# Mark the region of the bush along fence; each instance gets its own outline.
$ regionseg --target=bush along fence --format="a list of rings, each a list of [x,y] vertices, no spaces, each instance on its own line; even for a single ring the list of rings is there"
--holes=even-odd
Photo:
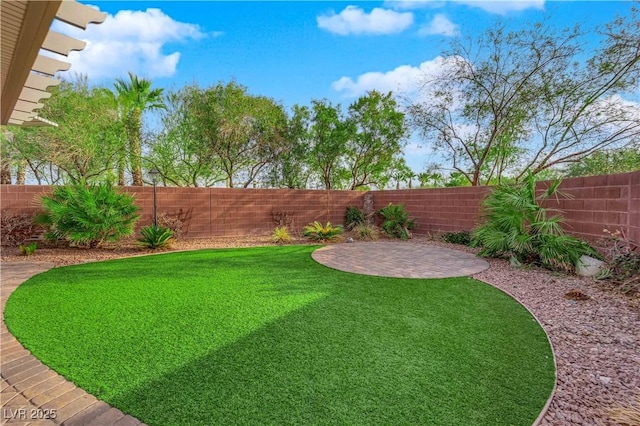
[[[471,230],[479,223],[481,202],[490,191],[491,187],[462,187],[372,191],[366,192],[356,191],[269,189],[199,188],[157,187],[158,212],[184,221],[183,236],[189,238],[201,238],[221,236],[270,235],[276,226],[286,226],[295,233],[302,233],[303,227],[315,221],[344,224],[347,206],[363,208],[366,215],[373,218],[373,213],[393,203],[403,205],[414,221],[413,234],[421,234]],[[560,209],[565,219],[564,228],[570,234],[592,241],[602,237],[604,228],[613,231],[619,230],[632,240],[640,241],[640,171],[630,173],[565,179],[559,187],[569,198],[548,199],[544,203],[545,207]],[[50,194],[54,188],[47,186],[0,185],[0,208],[2,215],[33,214],[39,211],[39,199],[44,194]],[[124,191],[135,196],[135,202],[142,210],[137,226],[141,227],[153,223],[153,187],[123,187]],[[549,182],[539,182],[537,186],[540,193],[548,186]]]

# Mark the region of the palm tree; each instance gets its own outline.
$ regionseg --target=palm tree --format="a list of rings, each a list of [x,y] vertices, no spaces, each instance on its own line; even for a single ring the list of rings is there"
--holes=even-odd
[[[122,114],[129,144],[129,157],[132,173],[132,184],[135,186],[142,186],[141,136],[142,126],[142,113],[147,110],[164,109],[165,107],[162,98],[163,89],[159,88],[155,89],[151,89],[152,82],[144,78],[140,79],[134,73],[128,72],[130,81],[125,81],[122,79],[116,79],[115,86]],[[119,161],[119,168],[123,166],[123,161]]]

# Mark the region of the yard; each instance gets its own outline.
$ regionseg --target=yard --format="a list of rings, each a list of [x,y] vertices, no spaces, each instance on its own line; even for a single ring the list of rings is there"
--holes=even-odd
[[[11,332],[39,359],[90,393],[151,425],[194,424],[466,424],[532,424],[549,396],[554,384],[553,358],[547,338],[538,324],[522,306],[495,288],[470,278],[426,280],[373,277],[336,271],[315,263],[310,256],[315,246],[292,246],[236,249],[205,250],[117,260],[51,269],[20,286],[8,300],[4,316]]]

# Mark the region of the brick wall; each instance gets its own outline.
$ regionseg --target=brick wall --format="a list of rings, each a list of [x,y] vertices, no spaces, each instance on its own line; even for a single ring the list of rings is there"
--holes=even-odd
[[[485,195],[491,190],[487,187],[460,187],[456,188],[441,188],[404,190],[372,191],[376,211],[390,203],[405,205],[406,209],[415,220],[415,227],[414,231],[416,234],[437,233],[464,230],[471,230],[477,222],[480,204]]]
[[[272,212],[284,211],[293,220],[292,227],[297,233],[307,224],[315,220],[343,224],[346,207],[350,205],[363,206],[364,192],[343,191],[264,189],[190,188],[157,187],[158,211],[180,217],[185,223],[186,237],[232,236],[236,235],[267,234],[273,230]],[[620,229],[636,241],[640,241],[640,171],[630,173],[565,179],[560,188],[573,198],[549,201],[546,205],[563,210],[567,231],[579,237],[595,240],[603,235],[602,230],[606,228],[612,231]],[[372,191],[374,206],[376,210],[391,203],[403,203],[416,221],[416,234],[435,233],[471,229],[478,223],[481,200],[491,189],[486,187],[465,187],[427,189]],[[40,195],[52,191],[49,186],[25,186],[1,185],[0,190],[0,210],[9,213],[35,213],[38,209],[37,201]],[[153,187],[128,187],[124,190],[133,194],[142,210],[141,226],[151,224],[153,208]],[[540,182],[538,187],[541,191],[548,183]]]
[[[603,236],[603,229],[614,231],[620,229],[630,238],[640,242],[640,171],[637,172],[565,179],[559,188],[571,198],[546,201],[545,206],[561,210],[565,219],[564,227],[568,233],[593,241]],[[382,191],[373,191],[375,208],[378,209],[390,203],[403,203],[412,216],[416,219],[416,234],[470,230],[475,226],[479,217],[481,200],[491,189],[486,187],[465,187],[463,188],[448,188]],[[548,187],[548,182],[539,182],[537,187],[541,191]]]
[[[292,230],[299,233],[304,226],[315,220],[337,224],[343,223],[346,209],[348,205],[363,206],[364,192],[346,191],[267,189],[191,188],[157,187],[157,204],[158,212],[176,216],[183,220],[187,237],[233,236],[259,234],[269,234],[274,228],[272,212],[284,212],[292,221]],[[0,185],[0,208],[3,213],[27,213],[32,214],[39,210],[38,201],[41,195],[52,192],[50,186],[32,186]],[[134,195],[136,199],[136,204],[141,208],[139,226],[151,224],[153,219],[153,187],[125,187],[124,191]]]
[[[592,241],[604,236],[603,229],[607,229],[611,231],[622,230],[627,236],[638,241],[638,227],[640,223],[638,200],[638,185],[640,181],[640,172],[595,176],[566,179],[560,185],[561,190],[570,195],[570,199],[560,199],[559,201],[547,202],[548,207],[557,208],[561,210],[565,219],[565,229],[572,234]],[[633,190],[632,182],[635,182],[635,203],[631,198]]]

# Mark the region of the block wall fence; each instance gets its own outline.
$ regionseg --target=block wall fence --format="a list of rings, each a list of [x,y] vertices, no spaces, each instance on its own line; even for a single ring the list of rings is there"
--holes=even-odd
[[[178,217],[185,222],[186,237],[201,238],[220,236],[261,235],[269,234],[274,228],[273,213],[285,213],[295,231],[300,232],[303,226],[315,220],[343,224],[346,207],[352,205],[363,207],[366,194],[372,198],[375,210],[392,203],[403,203],[416,221],[415,234],[437,233],[472,229],[479,221],[481,201],[491,191],[490,187],[429,188],[423,189],[372,191],[368,193],[357,191],[261,189],[157,187],[158,212]],[[603,236],[603,229],[621,230],[634,241],[640,241],[640,171],[629,173],[564,179],[560,187],[571,198],[548,201],[546,205],[563,211],[566,232],[593,241]],[[2,214],[33,213],[39,210],[38,199],[43,194],[51,192],[50,186],[32,186],[0,185],[0,208]],[[133,194],[142,210],[141,226],[152,223],[153,201],[153,187],[125,187],[124,191]],[[538,182],[538,188],[541,192],[549,182]]]

